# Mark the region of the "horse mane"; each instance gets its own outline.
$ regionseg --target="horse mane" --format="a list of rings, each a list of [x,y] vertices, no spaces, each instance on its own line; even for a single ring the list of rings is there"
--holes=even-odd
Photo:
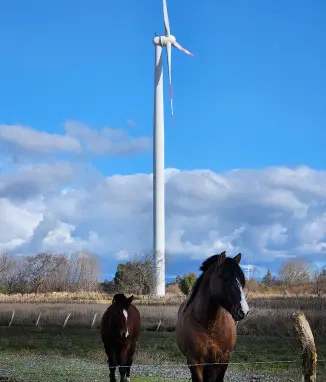
[[[217,255],[213,255],[205,260],[202,264],[199,269],[202,271],[201,275],[198,277],[195,283],[190,296],[186,305],[185,310],[193,300],[196,295],[197,294],[201,284],[204,276],[208,269],[219,260],[220,255],[215,254]]]
[[[210,257],[203,262],[200,268],[203,272],[206,272],[209,268],[212,265],[217,262],[220,256],[220,255],[217,255],[217,254]]]

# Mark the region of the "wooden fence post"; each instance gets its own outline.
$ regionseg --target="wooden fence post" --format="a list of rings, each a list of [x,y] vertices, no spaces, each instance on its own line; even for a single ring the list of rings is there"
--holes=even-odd
[[[304,314],[302,313],[293,313],[292,317],[295,330],[302,347],[302,364],[303,382],[316,382],[316,376],[317,372],[316,370],[317,360],[317,356],[315,344],[313,335],[309,324]]]
[[[38,326],[41,316],[42,312],[41,314],[40,312],[36,322],[36,328]]]
[[[162,321],[161,323],[161,319],[158,323],[156,330],[157,333],[159,329],[160,328]]]
[[[93,319],[91,323],[91,329],[94,325],[96,320],[97,314],[98,313],[95,313]]]
[[[71,313],[69,313],[66,318],[62,327],[62,328],[66,328],[65,327],[71,315]]]
[[[11,326],[15,315],[15,311],[13,311],[12,314],[11,319],[8,326],[10,327]]]

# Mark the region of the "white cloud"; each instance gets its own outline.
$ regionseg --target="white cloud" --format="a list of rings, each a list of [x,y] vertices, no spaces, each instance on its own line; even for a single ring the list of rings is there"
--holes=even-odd
[[[246,277],[250,279],[259,279],[263,278],[266,274],[268,269],[267,267],[259,266],[258,266],[254,264],[245,264],[245,261],[242,265],[241,263],[240,265],[245,273]]]
[[[14,162],[20,162],[27,158],[39,159],[41,155],[49,155],[54,156],[60,154],[71,154],[79,156],[129,156],[138,154],[147,150],[151,144],[151,137],[132,137],[124,129],[115,129],[107,127],[100,130],[95,129],[77,121],[68,121],[64,124],[65,134],[58,134],[39,131],[27,126],[19,125],[8,125],[0,124],[0,155],[2,158],[0,164],[5,163],[9,158]]]
[[[34,231],[42,219],[42,215],[34,204],[29,208],[25,206],[19,206],[11,203],[9,199],[0,198],[0,251],[13,250],[20,247],[23,244],[29,241],[32,236]]]
[[[130,119],[128,121],[127,119],[127,124],[132,127],[136,127],[137,125],[135,121]]]
[[[121,250],[117,252],[115,256],[117,260],[126,260],[130,259],[130,255],[127,251],[123,250]]]
[[[67,134],[79,140],[87,150],[96,155],[113,156],[124,156],[135,155],[148,149],[151,144],[151,139],[148,137],[143,137],[133,138],[124,129],[115,129],[107,127],[100,130],[91,129],[86,125],[76,121],[68,121],[65,125]]]
[[[81,152],[81,146],[79,142],[71,136],[67,135],[52,134],[40,131],[38,131],[26,126],[14,125],[11,126],[7,125],[0,125],[0,141],[9,143],[19,148],[36,152],[46,153],[61,152],[73,152],[77,153]]]
[[[303,167],[294,169],[284,168],[268,168],[260,170],[238,170],[217,174],[208,170],[183,171],[172,169],[166,170],[166,234],[167,252],[182,259],[203,258],[226,249],[232,255],[242,252],[246,262],[264,267],[264,262],[296,256],[305,256],[315,261],[326,262],[326,190],[326,172]],[[90,168],[76,167],[64,162],[21,166],[16,171],[0,175],[0,250],[8,249],[27,254],[39,250],[59,251],[90,250],[104,256],[127,259],[130,254],[150,250],[152,243],[152,176],[147,174],[105,177]],[[92,181],[88,178],[93,174]]]

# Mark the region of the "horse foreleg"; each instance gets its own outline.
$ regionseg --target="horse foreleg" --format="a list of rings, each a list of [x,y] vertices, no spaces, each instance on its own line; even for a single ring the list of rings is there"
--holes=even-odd
[[[119,367],[120,377],[120,382],[130,382],[130,371],[132,363],[132,359],[130,356],[127,361],[125,365]]]
[[[130,373],[131,367],[133,360],[132,356],[130,356],[127,362],[126,375],[126,382],[130,382]]]
[[[127,371],[127,366],[125,365],[121,366],[119,366],[120,380],[120,382],[127,382],[126,378],[128,377],[126,377]]]
[[[133,356],[135,351],[136,343],[132,343],[130,347],[131,348],[126,348],[121,358],[121,366],[119,367],[120,377],[120,382],[130,382],[130,371],[133,360]]]
[[[204,366],[203,373],[203,382],[215,382],[220,381],[219,377],[220,373],[220,369],[221,367],[220,365],[212,364],[210,365],[208,364]],[[223,380],[223,379],[221,380],[222,382]]]
[[[189,366],[189,370],[190,368],[192,382],[203,382],[203,378],[202,367],[200,366]]]
[[[206,365],[204,366],[203,375],[203,382],[223,382],[224,378],[228,365],[217,365],[211,364],[213,365]]]
[[[224,377],[228,367],[227,363],[226,365],[221,365],[219,368],[219,370],[217,376],[215,380],[215,382],[222,382],[224,381]]]
[[[116,378],[115,375],[117,364],[115,358],[111,356],[108,356],[108,363],[107,361],[109,368],[109,372],[110,382],[116,382]]]
[[[203,382],[203,367],[199,364],[203,363],[201,361],[201,357],[197,355],[194,356],[191,352],[187,352],[186,356],[187,360],[187,362],[191,375],[192,382]]]

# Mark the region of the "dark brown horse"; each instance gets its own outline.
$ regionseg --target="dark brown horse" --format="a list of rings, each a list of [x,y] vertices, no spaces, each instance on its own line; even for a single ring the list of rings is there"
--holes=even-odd
[[[116,294],[113,299],[112,304],[107,309],[103,315],[100,329],[101,337],[108,359],[108,363],[110,370],[110,382],[115,382],[116,380],[115,375],[116,367],[119,366],[120,380],[122,382],[130,381],[130,369],[133,361],[133,357],[136,347],[140,330],[140,314],[137,308],[132,304],[133,296],[127,297],[123,294]]]
[[[179,306],[176,331],[177,344],[181,352],[186,358],[190,369],[193,382],[217,382],[224,381],[224,376],[226,372],[232,351],[236,343],[236,328],[235,321],[239,321],[245,318],[250,311],[243,290],[245,283],[244,273],[239,265],[241,258],[240,253],[233,258],[227,258],[224,251],[220,255],[215,255],[205,260],[200,268],[202,273],[196,282],[190,296]]]

